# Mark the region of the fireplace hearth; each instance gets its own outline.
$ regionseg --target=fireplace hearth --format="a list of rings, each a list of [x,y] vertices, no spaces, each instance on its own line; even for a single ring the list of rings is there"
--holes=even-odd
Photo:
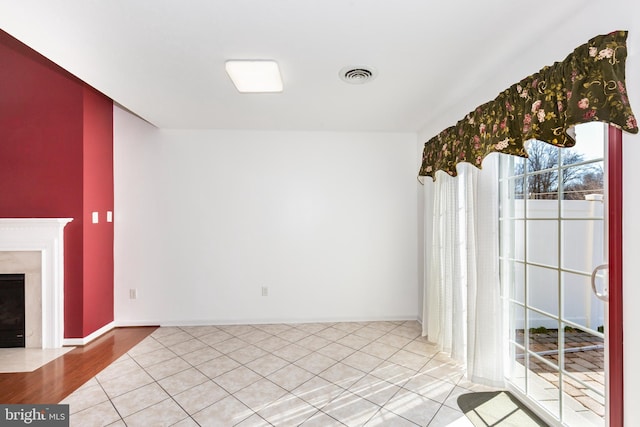
[[[0,274],[0,348],[19,347],[25,347],[25,274]]]

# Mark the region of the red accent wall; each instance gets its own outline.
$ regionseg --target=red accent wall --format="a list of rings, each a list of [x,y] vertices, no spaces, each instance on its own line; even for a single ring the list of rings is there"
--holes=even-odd
[[[70,74],[4,32],[0,31],[0,139],[0,217],[70,217],[74,220],[65,227],[65,338],[81,338],[113,320],[113,231],[92,229],[87,232],[87,223],[91,222],[87,210],[98,210],[90,205],[99,201],[101,210],[106,205],[113,211],[112,126],[112,102]],[[106,270],[106,278],[95,281],[94,277]]]
[[[83,132],[83,166],[83,239],[84,243],[83,300],[83,336],[86,336],[113,320],[114,294],[113,296],[114,270],[113,246],[114,232],[113,223],[105,221],[107,211],[113,212],[114,201],[113,176],[113,105],[111,100],[89,87],[84,88]],[[92,212],[98,212],[98,224],[92,224]]]

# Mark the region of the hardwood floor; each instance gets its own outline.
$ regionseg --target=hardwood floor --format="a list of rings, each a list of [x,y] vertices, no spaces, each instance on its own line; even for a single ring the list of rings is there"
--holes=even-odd
[[[0,374],[0,403],[7,404],[46,404],[57,403],[70,394],[154,331],[158,327],[129,327],[125,328],[116,328],[83,347],[78,347],[38,369],[32,372]]]

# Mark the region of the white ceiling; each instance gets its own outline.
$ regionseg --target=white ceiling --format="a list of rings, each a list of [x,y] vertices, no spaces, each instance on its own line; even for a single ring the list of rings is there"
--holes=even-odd
[[[154,125],[163,128],[185,128],[364,131],[418,131],[430,123],[451,125],[480,103],[487,102],[512,83],[563,57],[593,36],[631,27],[631,0],[574,0],[523,2],[507,0],[191,0],[0,0],[0,27]],[[281,94],[238,94],[223,70],[227,59],[274,59],[280,64],[285,86]],[[338,79],[339,70],[348,65],[368,65],[379,71],[376,79],[366,85],[349,85]],[[603,12],[617,8],[621,16]]]

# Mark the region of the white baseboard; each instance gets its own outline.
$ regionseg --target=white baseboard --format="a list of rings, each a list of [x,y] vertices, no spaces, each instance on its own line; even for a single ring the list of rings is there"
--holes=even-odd
[[[95,339],[108,332],[115,327],[115,322],[111,322],[83,338],[63,338],[63,346],[83,346],[89,343]]]
[[[362,322],[389,321],[414,321],[418,320],[416,316],[393,316],[395,317],[349,318],[309,318],[305,319],[291,318],[261,319],[213,319],[191,320],[173,320],[169,319],[161,320],[119,321],[114,322],[116,327],[155,326],[171,327],[190,326],[207,326],[211,325],[215,326],[230,325],[283,324],[318,323]]]
[[[141,320],[137,321],[115,321],[115,327],[138,327],[157,326],[161,326],[162,322],[158,320]]]

